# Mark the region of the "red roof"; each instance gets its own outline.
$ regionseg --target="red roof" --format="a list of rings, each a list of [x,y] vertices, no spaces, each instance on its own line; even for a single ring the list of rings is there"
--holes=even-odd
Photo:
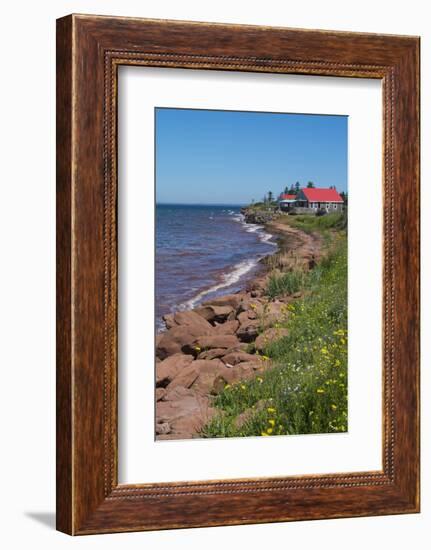
[[[303,188],[302,191],[309,202],[338,202],[342,203],[343,199],[335,189],[323,188]]]
[[[282,193],[280,197],[280,200],[294,200],[296,199],[296,195],[294,194],[288,194]]]

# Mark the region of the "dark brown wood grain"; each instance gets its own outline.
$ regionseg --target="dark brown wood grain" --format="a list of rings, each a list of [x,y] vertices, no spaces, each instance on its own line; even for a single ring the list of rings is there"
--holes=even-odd
[[[419,510],[419,88],[419,38],[246,26],[72,15],[57,21],[57,528],[63,532],[75,534],[282,521],[415,512]],[[375,78],[383,81],[384,127],[384,207],[383,326],[384,425],[382,447],[383,471],[277,478],[243,479],[200,482],[118,485],[117,468],[117,239],[116,235],[117,159],[117,69],[120,64],[272,73],[305,74]]]

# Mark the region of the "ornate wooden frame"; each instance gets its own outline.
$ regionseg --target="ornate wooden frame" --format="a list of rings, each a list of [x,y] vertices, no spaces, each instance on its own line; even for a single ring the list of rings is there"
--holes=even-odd
[[[57,20],[57,529],[70,534],[79,534],[343,517],[419,512],[419,38],[414,37],[123,18],[73,15]],[[384,221],[383,312],[384,382],[383,471],[337,474],[198,482],[118,485],[117,474],[116,233],[116,113],[117,67],[126,64],[201,69],[377,78],[383,81],[384,121]]]

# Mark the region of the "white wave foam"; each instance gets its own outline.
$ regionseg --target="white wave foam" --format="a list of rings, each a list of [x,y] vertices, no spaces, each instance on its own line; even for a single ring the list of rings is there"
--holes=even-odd
[[[257,265],[259,259],[252,259],[248,260],[245,260],[236,264],[231,272],[222,275],[222,281],[211,287],[198,293],[196,296],[180,305],[179,309],[183,310],[192,309],[207,295],[237,283],[244,275]]]
[[[264,228],[262,226],[254,224],[248,224],[244,223],[244,225],[246,232],[253,233],[254,233]]]
[[[271,240],[273,236],[272,234],[266,233],[262,233],[259,237],[261,241],[262,242],[273,246],[277,246],[277,243],[272,241]]]

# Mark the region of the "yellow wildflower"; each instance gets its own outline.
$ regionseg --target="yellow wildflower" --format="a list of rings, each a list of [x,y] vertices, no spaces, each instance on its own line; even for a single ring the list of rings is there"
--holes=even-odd
[[[273,428],[275,424],[275,420],[271,419],[269,419],[268,422]]]
[[[246,386],[242,384],[241,387],[242,390],[245,390],[246,388]]]
[[[277,411],[275,410],[277,409],[271,407],[267,408],[267,411],[270,413],[274,413]]]
[[[269,435],[265,432],[261,432],[261,436],[267,436]]]
[[[273,429],[272,428],[268,428],[267,430],[267,434],[270,435],[273,431]]]
[[[317,391],[317,393],[321,394],[325,393],[325,390],[323,388],[319,388],[315,391]]]
[[[333,409],[335,411],[337,408],[338,407],[334,404],[331,404],[332,411]]]

